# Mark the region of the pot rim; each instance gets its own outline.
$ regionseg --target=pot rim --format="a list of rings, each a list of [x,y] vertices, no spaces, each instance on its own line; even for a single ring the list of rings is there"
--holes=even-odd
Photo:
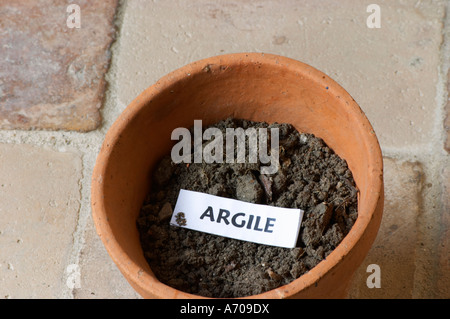
[[[193,76],[204,71],[204,65],[222,65],[231,66],[243,63],[261,63],[261,65],[283,66],[289,68],[291,72],[296,72],[307,78],[318,85],[327,86],[331,94],[339,96],[349,102],[347,111],[357,118],[358,128],[369,133],[363,136],[366,148],[370,154],[368,166],[372,167],[370,174],[374,186],[368,193],[367,215],[361,217],[358,211],[358,218],[350,231],[336,248],[323,260],[308,272],[288,284],[260,294],[242,297],[240,298],[286,298],[295,293],[312,286],[325,274],[334,268],[352,249],[358,242],[363,235],[376,210],[377,204],[383,193],[383,162],[380,146],[372,126],[359,106],[346,90],[327,75],[307,64],[287,57],[265,53],[246,52],[220,55],[203,59],[186,65],[165,75],[154,84],[147,88],[130,103],[111,126],[106,135],[98,156],[103,158],[103,161],[96,161],[92,176],[91,197],[92,215],[97,232],[109,254],[121,272],[143,292],[151,290],[151,293],[162,298],[207,298],[202,296],[184,292],[163,284],[136,264],[132,260],[116,240],[109,224],[103,200],[104,196],[103,179],[111,153],[131,119],[138,116],[140,110],[148,104],[155,96],[164,91],[177,82]]]

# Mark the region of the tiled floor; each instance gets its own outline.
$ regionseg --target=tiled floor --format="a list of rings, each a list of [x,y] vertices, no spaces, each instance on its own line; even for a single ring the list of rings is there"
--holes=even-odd
[[[112,263],[94,229],[90,206],[90,177],[103,137],[112,123],[133,98],[163,75],[192,61],[219,54],[252,51],[280,54],[305,62],[325,72],[342,85],[357,101],[373,125],[379,139],[385,159],[386,203],[381,229],[372,249],[356,275],[349,294],[349,298],[450,298],[449,236],[450,214],[450,104],[448,98],[450,51],[450,2],[442,0],[400,0],[246,1],[183,1],[179,0],[157,1],[72,1],[80,7],[80,28],[69,28],[76,12],[54,0],[40,0],[32,2],[1,2],[0,10],[0,298],[139,298]],[[368,289],[366,267],[377,263],[381,270],[381,288]],[[369,28],[366,22],[371,13],[367,11],[368,5],[375,2],[380,6],[381,28]]]
[[[54,130],[61,129],[87,131],[98,127],[101,120],[99,112],[102,103],[105,84],[104,74],[109,66],[109,55],[108,50],[114,34],[113,19],[117,0],[80,2],[80,10],[82,14],[82,28],[69,28],[65,18],[67,6],[64,2],[52,0],[41,0],[37,1],[1,1],[0,6],[0,14],[2,33],[0,38],[1,56],[0,91],[2,95],[0,114],[0,129],[47,129]]]

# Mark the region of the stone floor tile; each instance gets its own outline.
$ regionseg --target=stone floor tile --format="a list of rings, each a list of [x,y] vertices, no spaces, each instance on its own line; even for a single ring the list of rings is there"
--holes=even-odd
[[[444,110],[445,116],[444,123],[444,127],[445,135],[446,135],[444,147],[446,151],[450,154],[450,72],[448,72],[448,81],[447,85],[448,97],[447,103]]]
[[[72,247],[73,233],[77,224],[80,199],[81,158],[78,154],[69,152],[61,153],[24,144],[18,145],[0,144],[0,291],[0,298],[60,298],[65,284],[64,275]]]
[[[422,167],[419,163],[403,162],[387,158],[384,160],[385,204],[382,222],[376,239],[368,255],[356,273],[353,281],[349,296],[351,298],[409,298],[413,296],[415,264],[415,259],[420,257],[416,255],[417,227],[416,221],[421,209],[421,194],[423,179]],[[381,288],[368,288],[366,282],[367,278],[372,272],[367,272],[367,267],[372,264],[379,265],[381,272]]]
[[[441,218],[441,238],[438,249],[439,258],[437,288],[437,295],[441,298],[450,299],[450,167],[445,167],[443,173],[443,182],[442,205],[443,206]]]
[[[293,0],[245,2],[234,0],[223,2],[214,2],[203,0],[189,2],[180,0],[152,2],[143,0],[134,0],[127,3],[122,26],[116,76],[119,101],[126,105],[143,90],[167,73],[192,61],[220,54],[250,51],[280,54],[305,62],[323,71],[340,83],[359,103],[373,125],[383,147],[421,147],[429,144],[432,136],[436,106],[435,102],[445,2],[441,0],[409,0],[401,1],[381,0],[376,2],[380,6],[381,28],[368,28],[367,20],[371,12],[367,13],[367,6],[374,2],[349,0],[300,1]]]
[[[141,298],[128,283],[125,278],[120,272],[108,254],[103,244],[97,234],[91,217],[90,217],[85,234],[85,243],[80,258],[80,264],[79,264],[81,276],[80,286],[73,290],[74,298],[81,299],[94,299],[98,298],[105,299],[128,298],[139,299]]]
[[[444,123],[444,127],[446,134],[445,147],[444,147],[446,151],[450,154],[450,103],[448,103],[445,109],[446,113],[446,118]]]
[[[100,112],[105,88],[104,75],[108,68],[110,55],[108,50],[114,36],[113,19],[118,0],[96,1],[76,1],[80,8],[80,28],[70,28],[74,11],[67,12],[68,3],[54,0],[28,1],[0,1],[0,129],[36,129],[88,131],[97,128],[101,122]]]

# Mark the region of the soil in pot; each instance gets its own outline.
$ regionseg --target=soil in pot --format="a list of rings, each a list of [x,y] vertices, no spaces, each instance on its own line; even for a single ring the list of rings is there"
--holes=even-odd
[[[261,163],[230,164],[225,162],[220,164],[192,163],[173,164],[170,155],[162,159],[154,172],[151,190],[142,207],[137,223],[145,256],[152,270],[160,281],[181,291],[208,297],[241,297],[258,294],[289,283],[307,272],[328,256],[349,232],[357,217],[357,190],[351,173],[345,161],[337,155],[320,139],[311,134],[300,133],[290,124],[271,124],[235,119],[227,119],[212,126],[220,129],[225,134],[226,128],[279,128],[279,170],[273,175],[261,175]],[[191,190],[255,203],[301,209],[305,211],[296,248],[290,249],[264,245],[222,237],[168,225],[180,189]]]

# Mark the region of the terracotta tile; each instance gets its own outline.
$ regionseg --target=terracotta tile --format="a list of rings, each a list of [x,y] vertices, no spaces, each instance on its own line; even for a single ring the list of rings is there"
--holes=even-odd
[[[385,205],[382,222],[376,239],[368,255],[355,275],[350,293],[350,298],[411,298],[413,295],[415,266],[417,237],[417,218],[420,213],[423,178],[422,164],[409,162],[402,162],[391,159],[384,159],[385,183]],[[367,267],[372,264],[380,265],[381,275],[381,288],[368,288],[366,282],[371,273],[367,273]]]
[[[113,19],[118,0],[96,1],[79,1],[81,28],[68,28],[67,21],[73,11],[67,12],[67,3],[54,0],[25,1],[0,1],[0,129],[35,129],[88,131],[97,128],[101,122],[99,110],[101,106],[105,87],[104,75],[109,65],[110,55],[108,50],[114,35]]]
[[[18,145],[0,144],[0,286],[0,298],[61,298],[65,288],[65,273],[73,243],[73,234],[77,225],[80,203],[81,155],[70,152],[62,153],[24,144]]]

